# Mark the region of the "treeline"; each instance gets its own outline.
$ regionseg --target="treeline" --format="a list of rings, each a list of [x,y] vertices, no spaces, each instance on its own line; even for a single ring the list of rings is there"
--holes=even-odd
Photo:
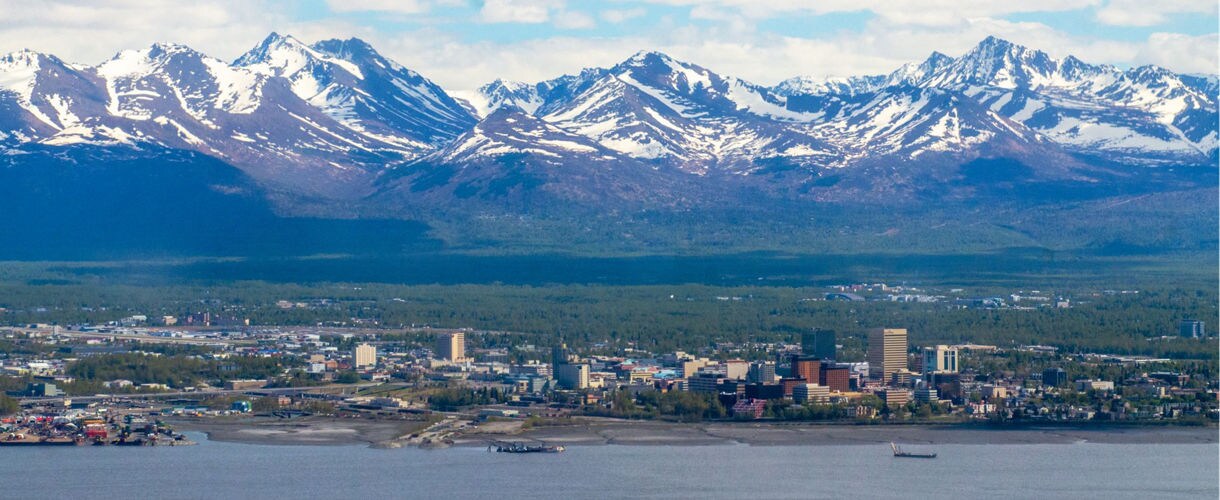
[[[248,317],[255,325],[374,324],[390,328],[415,326],[459,327],[516,332],[511,334],[469,337],[470,347],[512,347],[530,343],[545,348],[562,339],[575,348],[591,350],[600,345],[615,353],[629,347],[656,352],[679,350],[696,352],[717,342],[796,342],[800,333],[816,327],[836,330],[848,356],[862,356],[867,329],[882,326],[908,328],[912,345],[969,342],[1000,345],[1049,344],[1068,352],[1100,352],[1214,360],[1218,356],[1213,343],[1183,339],[1150,340],[1164,335],[1175,336],[1180,319],[1201,318],[1213,332],[1218,312],[1216,290],[1147,286],[1133,294],[1107,294],[1092,288],[1068,293],[1074,304],[1069,309],[997,310],[952,308],[949,303],[823,302],[826,287],[720,287],[700,285],[606,286],[578,285],[530,286],[487,285],[419,286],[326,284],[314,286],[243,283],[204,287],[159,287],[120,297],[131,286],[102,291],[86,286],[17,287],[18,294],[4,297],[11,310],[0,321],[100,321],[139,312],[150,315],[187,310]],[[958,296],[1005,296],[1015,288],[975,288]],[[20,307],[50,303],[62,308],[36,314]],[[280,300],[308,303],[308,307],[282,309],[275,304]]]
[[[610,408],[596,407],[586,408],[586,413],[594,415],[641,419],[671,418],[686,422],[694,422],[703,420],[724,418],[727,414],[727,410],[714,395],[694,392],[676,391],[663,392],[657,391],[643,391],[633,395],[628,391],[616,391],[609,396]]]
[[[141,353],[123,353],[83,357],[66,368],[67,374],[87,382],[98,382],[122,379],[131,381],[135,384],[163,384],[176,388],[186,387],[200,382],[219,383],[234,379],[262,379],[279,375],[285,368],[283,360],[275,358],[249,357],[232,357],[224,359],[206,359],[182,355],[160,356]]]
[[[508,401],[508,394],[496,388],[473,389],[456,387],[440,389],[428,395],[428,404],[431,409],[441,411],[455,411],[461,408],[476,405],[500,404]]]

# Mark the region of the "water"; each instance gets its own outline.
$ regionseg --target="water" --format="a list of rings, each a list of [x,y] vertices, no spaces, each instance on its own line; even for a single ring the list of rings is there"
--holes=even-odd
[[[490,453],[481,448],[380,450],[359,446],[271,446],[210,442],[198,434],[199,447],[121,448],[110,447],[0,449],[0,498],[381,498],[918,498],[935,496],[1006,498],[1218,498],[1216,444],[1114,444],[936,445],[937,460],[891,458],[888,446],[580,446],[561,454],[517,455]]]

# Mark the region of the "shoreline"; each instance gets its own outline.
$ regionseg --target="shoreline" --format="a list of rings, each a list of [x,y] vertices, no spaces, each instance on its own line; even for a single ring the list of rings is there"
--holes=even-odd
[[[896,424],[860,425],[855,424],[726,422],[683,423],[582,418],[568,422],[522,429],[522,421],[490,422],[457,433],[445,441],[423,446],[427,448],[462,447],[485,447],[492,441],[542,442],[566,446],[693,446],[726,445],[766,446],[877,445],[893,442],[918,445],[1059,444],[1088,443],[1113,444],[1220,444],[1220,431],[1215,425],[1197,426],[1053,425],[1001,427],[972,424]],[[365,445],[381,448],[401,448],[408,437],[422,428],[420,421],[348,419],[315,417],[287,420],[254,417],[240,420],[217,420],[175,419],[173,423],[179,431],[205,433],[209,441],[270,445]]]

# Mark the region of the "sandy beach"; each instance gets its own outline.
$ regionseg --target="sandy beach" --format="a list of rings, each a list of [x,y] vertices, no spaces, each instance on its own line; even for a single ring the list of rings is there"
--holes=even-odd
[[[306,417],[287,420],[277,418],[252,417],[235,419],[174,419],[169,421],[180,431],[206,433],[209,440],[215,441],[273,445],[341,445],[386,443],[416,431],[424,424],[418,421],[346,419],[319,417]]]
[[[754,446],[866,445],[894,442],[918,444],[1067,444],[1079,442],[1144,444],[1159,443],[1218,443],[1217,427],[1133,426],[1062,426],[995,428],[966,425],[855,425],[800,423],[679,423],[583,418],[567,423],[522,429],[521,422],[489,422],[460,431],[449,438],[455,446],[484,446],[496,440],[537,441],[568,446],[600,445],[683,446],[742,444]],[[311,417],[288,420],[254,417],[238,419],[185,419],[172,422],[179,431],[205,432],[210,440],[256,444],[287,445],[341,445],[362,444],[386,446],[420,430],[426,424],[418,421],[347,419]]]

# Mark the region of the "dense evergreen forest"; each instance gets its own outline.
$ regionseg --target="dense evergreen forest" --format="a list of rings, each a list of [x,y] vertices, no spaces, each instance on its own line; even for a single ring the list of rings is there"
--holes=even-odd
[[[1090,287],[1041,291],[1070,298],[1072,307],[1025,310],[968,308],[953,304],[953,297],[1005,297],[1020,290],[1007,287],[935,288],[946,297],[935,303],[825,301],[826,287],[667,285],[637,286],[576,285],[523,286],[495,285],[284,284],[260,282],[240,282],[203,286],[158,286],[83,284],[0,284],[0,324],[53,323],[63,325],[106,322],[137,314],[153,317],[209,312],[215,317],[249,319],[252,325],[308,325],[373,327],[397,331],[414,326],[491,330],[503,333],[470,336],[472,347],[550,346],[560,339],[575,347],[621,352],[628,347],[660,353],[680,349],[695,352],[714,343],[797,342],[800,333],[816,327],[836,330],[847,357],[862,357],[863,335],[872,327],[906,327],[913,345],[968,342],[1006,346],[1036,344],[1054,345],[1066,352],[1096,352],[1152,355],[1185,359],[1216,359],[1215,342],[1175,338],[1180,319],[1202,319],[1213,332],[1218,314],[1216,290],[1153,283],[1125,290]]]

